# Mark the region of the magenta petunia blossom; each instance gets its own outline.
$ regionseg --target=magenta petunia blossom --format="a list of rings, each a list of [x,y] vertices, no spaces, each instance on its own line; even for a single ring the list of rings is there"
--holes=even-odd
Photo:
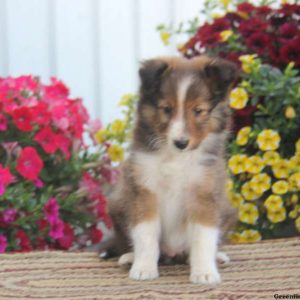
[[[0,196],[2,196],[4,194],[6,186],[13,182],[14,182],[14,177],[10,172],[9,168],[7,168],[3,167],[0,163]]]
[[[64,235],[64,224],[62,220],[58,219],[55,220],[55,221],[51,223],[51,228],[49,232],[49,236],[53,238],[54,239],[59,239],[63,237]]]
[[[57,202],[56,198],[50,198],[44,206],[44,210],[45,216],[49,223],[51,224],[58,220],[59,209],[59,205]]]
[[[13,208],[7,208],[9,209],[5,209],[2,213],[2,219],[4,223],[9,224],[15,221],[17,213],[17,210]]]
[[[7,240],[5,236],[0,234],[0,253],[4,253],[7,247]]]

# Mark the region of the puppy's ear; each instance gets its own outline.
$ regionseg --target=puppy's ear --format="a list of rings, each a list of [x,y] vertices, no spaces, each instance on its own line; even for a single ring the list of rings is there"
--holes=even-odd
[[[165,62],[159,59],[150,59],[152,60],[147,60],[143,62],[139,71],[139,76],[140,74],[142,88],[148,90],[156,90],[159,86],[160,81],[163,74],[167,69],[169,65]]]
[[[204,67],[204,77],[208,85],[213,97],[214,101],[218,102],[224,99],[227,93],[236,79],[237,77],[237,68],[235,64],[226,60],[219,58],[214,59]]]

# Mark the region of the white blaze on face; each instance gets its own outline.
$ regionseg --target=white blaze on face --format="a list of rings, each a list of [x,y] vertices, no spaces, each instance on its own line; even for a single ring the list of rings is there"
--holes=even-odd
[[[187,76],[182,78],[178,85],[177,94],[177,113],[174,119],[171,123],[170,126],[168,137],[169,137],[169,141],[171,144],[175,140],[188,139],[187,135],[185,131],[186,123],[184,116],[184,105],[186,98],[187,92],[189,88],[193,82],[193,80],[192,76]]]

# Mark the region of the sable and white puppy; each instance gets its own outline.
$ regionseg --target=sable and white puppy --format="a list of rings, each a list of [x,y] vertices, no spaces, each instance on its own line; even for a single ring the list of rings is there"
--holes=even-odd
[[[194,283],[219,283],[220,279],[216,263],[218,242],[224,225],[232,220],[232,211],[226,197],[225,190],[226,173],[224,155],[225,142],[230,118],[230,113],[227,101],[229,91],[236,76],[236,69],[233,64],[221,59],[202,56],[190,60],[183,58],[161,58],[145,61],[139,72],[141,81],[140,96],[133,139],[129,156],[124,164],[121,179],[109,203],[109,211],[114,223],[116,245],[118,254],[125,254],[133,248],[133,257],[130,253],[122,256],[120,263],[133,260],[129,275],[131,279],[142,280],[153,279],[159,276],[158,261],[161,254],[172,257],[183,254],[188,254],[191,269],[190,281]]]

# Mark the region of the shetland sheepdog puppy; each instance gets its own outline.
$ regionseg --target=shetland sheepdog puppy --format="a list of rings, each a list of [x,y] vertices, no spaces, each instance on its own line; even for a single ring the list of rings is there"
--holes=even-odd
[[[202,56],[191,59],[168,57],[148,60],[143,63],[139,72],[141,82],[135,127],[129,155],[123,166],[120,180],[109,202],[109,211],[113,221],[115,234],[115,245],[111,250],[121,256],[119,264],[132,263],[129,274],[130,279],[141,280],[156,279],[159,275],[158,264],[159,258],[163,255],[170,257],[185,255],[189,256],[190,272],[190,281],[194,283],[214,284],[221,281],[217,266],[217,258],[226,260],[226,255],[217,251],[219,241],[226,224],[233,220],[232,213],[225,191],[226,172],[224,155],[225,145],[230,119],[230,110],[228,106],[228,95],[236,76],[236,67],[224,59]]]

